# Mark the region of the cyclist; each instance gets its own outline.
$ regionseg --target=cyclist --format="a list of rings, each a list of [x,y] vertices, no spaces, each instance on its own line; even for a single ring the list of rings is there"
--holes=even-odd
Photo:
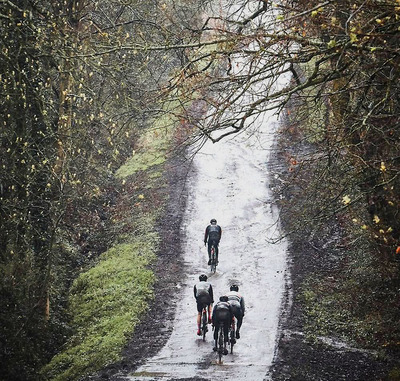
[[[204,244],[206,245],[208,240],[208,256],[209,258],[208,265],[211,265],[211,247],[214,243],[215,248],[216,258],[218,264],[218,254],[219,250],[218,247],[222,234],[222,230],[220,226],[216,224],[218,223],[217,222],[214,218],[210,220],[210,224],[206,227],[204,238]]]
[[[194,296],[196,300],[197,304],[197,312],[198,310],[197,319],[197,335],[201,336],[201,328],[200,330],[201,322],[201,314],[204,307],[208,306],[208,323],[211,324],[211,316],[212,304],[214,303],[213,296],[213,289],[211,284],[207,280],[207,275],[201,274],[199,277],[199,281],[194,287]]]
[[[212,317],[212,322],[214,329],[214,335],[215,345],[213,348],[214,351],[217,351],[218,345],[218,336],[219,328],[221,324],[223,325],[224,337],[224,355],[228,354],[228,351],[226,347],[228,341],[229,331],[230,326],[233,318],[233,314],[232,309],[228,301],[228,297],[224,295],[219,298],[219,302],[214,306]]]
[[[228,297],[228,301],[232,308],[233,315],[237,320],[236,339],[240,339],[240,330],[245,312],[245,304],[244,299],[239,293],[239,286],[235,284],[230,286],[230,291],[225,295]],[[233,329],[235,324],[234,318],[232,322]]]

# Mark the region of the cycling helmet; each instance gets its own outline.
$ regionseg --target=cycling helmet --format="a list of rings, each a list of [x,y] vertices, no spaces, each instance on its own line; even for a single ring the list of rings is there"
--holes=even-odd
[[[235,292],[239,291],[239,287],[238,286],[234,284],[235,285],[231,285],[230,287],[230,291],[237,291]]]
[[[207,281],[208,277],[207,279],[207,275],[203,274],[202,273],[199,277],[199,280],[202,281]]]
[[[223,302],[227,302],[228,301],[228,297],[225,295],[221,296],[220,296],[219,300]]]
[[[217,222],[217,220],[213,218],[213,219],[210,220],[211,225],[212,224],[216,224]]]

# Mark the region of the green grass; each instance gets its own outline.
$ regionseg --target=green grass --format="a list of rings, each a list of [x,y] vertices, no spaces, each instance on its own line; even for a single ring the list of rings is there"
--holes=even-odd
[[[156,235],[151,233],[135,238],[132,242],[118,245],[109,250],[102,255],[97,266],[82,274],[75,281],[71,290],[70,305],[70,312],[73,316],[72,325],[75,333],[62,352],[55,356],[42,372],[48,379],[60,381],[77,379],[116,361],[120,360],[120,352],[140,320],[140,316],[146,311],[148,302],[153,296],[152,288],[155,280],[154,274],[148,269],[148,265],[154,260],[158,242]]]
[[[138,144],[139,148],[137,152],[134,153],[132,157],[128,159],[124,165],[120,167],[116,173],[117,178],[125,178],[139,171],[145,171],[151,169],[164,163],[167,159],[174,131],[176,127],[177,119],[173,115],[173,113],[169,113],[170,109],[174,110],[174,108],[178,107],[178,103],[170,102],[170,104],[164,106],[165,115],[156,120],[153,121],[153,126],[147,130],[142,136]]]

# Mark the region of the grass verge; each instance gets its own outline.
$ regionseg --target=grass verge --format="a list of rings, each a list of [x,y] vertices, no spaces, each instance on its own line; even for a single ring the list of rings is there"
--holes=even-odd
[[[145,312],[149,299],[153,297],[152,290],[154,275],[148,266],[154,258],[154,254],[157,248],[157,236],[153,235],[136,237],[131,242],[118,245],[110,249],[101,256],[98,265],[86,272],[81,274],[73,284],[70,297],[70,313],[74,316],[71,323],[75,333],[62,352],[55,356],[52,360],[43,370],[47,378],[58,381],[65,380],[74,380],[79,378],[118,360],[120,356],[120,350],[126,343],[127,337],[131,334],[139,320],[140,316]]]
[[[167,201],[163,171],[174,137],[173,131],[176,121],[166,117],[154,123],[160,128],[145,130],[137,151],[117,172],[115,181],[119,196],[115,203],[111,225],[108,231],[114,238],[114,245],[101,255],[93,266],[81,273],[74,282],[70,291],[68,312],[71,317],[70,323],[73,333],[62,350],[42,369],[41,374],[45,379],[57,381],[71,381],[81,379],[121,359],[122,350],[128,342],[141,318],[148,308],[149,301],[153,298],[153,288],[156,278],[150,267],[155,261],[159,245],[159,237],[155,227]]]

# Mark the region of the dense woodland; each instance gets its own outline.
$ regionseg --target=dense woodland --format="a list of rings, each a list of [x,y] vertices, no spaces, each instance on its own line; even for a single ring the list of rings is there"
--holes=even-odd
[[[350,257],[333,289],[344,297],[325,307],[346,311],[332,323],[318,329],[346,337],[345,325],[358,328],[352,338],[358,346],[388,350],[397,349],[400,341],[399,308],[399,267],[396,254],[400,256],[399,186],[400,148],[400,4],[399,0],[311,1],[201,1],[189,0],[118,1],[68,0],[64,1],[0,0],[1,157],[0,174],[0,359],[3,380],[58,379],[66,365],[49,369],[44,366],[69,343],[75,342],[80,320],[74,318],[73,297],[86,288],[82,275],[99,265],[99,257],[131,234],[142,235],[135,222],[151,213],[151,208],[161,204],[162,195],[153,190],[156,171],[162,171],[165,159],[153,154],[153,165],[139,166],[146,152],[160,151],[159,140],[168,129],[166,157],[183,154],[185,146],[200,144],[206,139],[217,141],[248,128],[265,109],[290,114],[290,133],[300,136],[303,143],[301,152],[292,147],[286,161],[291,189],[309,197],[309,208],[298,208],[295,199],[281,203],[282,211],[293,214],[293,225],[287,236],[300,233],[310,240],[334,215],[344,232],[341,244]],[[136,169],[121,176],[121,169],[128,159]],[[245,71],[238,71],[234,63],[239,59],[247,62]],[[107,358],[92,365],[100,367],[114,360]],[[318,289],[326,291],[329,287],[318,282]]]

